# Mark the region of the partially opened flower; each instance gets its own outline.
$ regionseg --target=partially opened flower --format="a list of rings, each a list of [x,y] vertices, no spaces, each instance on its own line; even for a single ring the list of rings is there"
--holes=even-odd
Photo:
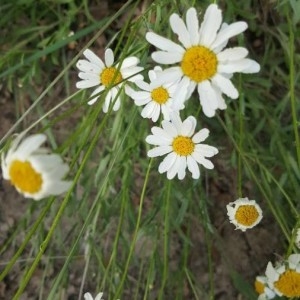
[[[268,282],[269,287],[276,292],[277,295],[281,296],[285,296],[290,298],[295,297],[300,297],[300,254],[293,254],[289,256],[288,260],[281,263],[274,268],[271,262],[268,263],[266,271],[266,275]]]
[[[24,134],[20,134],[13,140],[7,153],[2,152],[1,157],[1,165],[3,174],[3,178],[10,181],[12,185],[16,188],[18,192],[28,198],[33,198],[35,201],[51,195],[58,195],[67,191],[71,187],[71,182],[62,179],[69,170],[68,165],[64,163],[61,157],[57,154],[50,153],[46,148],[40,147],[46,140],[46,136],[43,134],[36,134],[24,138]]]
[[[77,62],[76,66],[80,71],[78,75],[82,80],[76,83],[76,88],[83,89],[93,87],[97,87],[91,94],[92,99],[87,103],[91,105],[97,101],[100,95],[98,94],[105,90],[107,92],[103,106],[103,112],[107,112],[111,103],[114,103],[113,108],[114,112],[118,110],[120,106],[120,88],[124,87],[127,94],[132,90],[129,87],[126,83],[126,81],[135,82],[139,80],[143,80],[143,75],[137,74],[144,69],[138,65],[139,59],[133,56],[125,58],[122,62],[114,63],[114,55],[112,50],[108,48],[105,52],[105,57],[104,62],[90,50],[86,49],[83,54],[86,58]]]
[[[268,286],[267,279],[267,277],[263,276],[257,276],[255,282],[255,289],[256,291],[259,295],[258,300],[265,300],[272,299],[276,296],[275,292],[271,290]]]
[[[177,82],[170,82],[165,78],[161,79],[160,74],[161,76],[162,70],[160,67],[155,67],[154,70],[150,70],[148,74],[149,75],[150,83],[146,83],[145,81],[137,81],[136,84],[142,91],[136,91],[132,92],[130,96],[134,99],[136,105],[141,106],[145,106],[141,113],[142,117],[147,118],[151,118],[154,123],[158,120],[160,113],[162,113],[165,120],[170,120],[169,116],[172,111],[173,113],[173,99],[175,91],[177,88]],[[182,109],[183,107],[178,108]]]
[[[99,294],[98,293],[94,299],[91,294],[89,292],[84,294],[84,299],[87,300],[105,300],[102,298],[103,294],[101,291]]]
[[[198,179],[200,176],[199,164],[203,165],[205,168],[210,169],[215,168],[211,161],[206,158],[211,157],[218,153],[218,149],[212,146],[201,144],[209,135],[209,130],[205,128],[194,134],[197,121],[193,116],[190,116],[182,122],[179,115],[176,113],[170,114],[170,121],[164,120],[162,122],[162,128],[158,127],[152,127],[151,131],[153,135],[146,136],[146,142],[157,147],[154,148],[148,151],[148,157],[154,157],[167,155],[160,164],[158,169],[160,173],[167,172],[167,178],[172,180],[177,174],[180,181],[186,176],[186,167],[191,172],[194,179]]]
[[[176,64],[177,66],[165,70],[166,76],[175,80],[180,80],[179,88],[187,91],[186,98],[188,99],[197,86],[201,105],[205,115],[209,117],[214,116],[217,109],[226,109],[226,105],[222,93],[233,99],[238,98],[238,92],[232,83],[230,79],[234,73],[238,72],[245,73],[257,73],[260,69],[260,65],[253,60],[246,58],[248,51],[242,47],[225,48],[230,38],[239,34],[247,29],[247,22],[240,21],[230,24],[222,23],[222,15],[221,11],[216,4],[210,4],[206,10],[203,21],[200,27],[195,7],[188,9],[186,15],[186,23],[176,14],[172,14],[170,18],[170,23],[172,31],[178,35],[178,40],[182,45],[176,43],[152,32],[147,32],[146,37],[147,41],[161,50],[153,53],[152,57],[155,62],[168,65]]]
[[[250,200],[246,197],[247,198],[242,198],[238,199],[235,201],[230,203],[226,206],[227,210],[227,215],[229,216],[230,222],[234,224],[236,227],[236,229],[241,229],[239,230],[245,231],[248,229],[252,228],[258,224],[261,220],[262,218],[262,211],[260,207],[256,202],[255,200]]]

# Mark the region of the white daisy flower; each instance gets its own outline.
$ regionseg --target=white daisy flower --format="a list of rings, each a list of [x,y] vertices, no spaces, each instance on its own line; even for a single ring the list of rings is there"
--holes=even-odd
[[[269,287],[276,292],[277,295],[282,296],[291,297],[289,298],[296,297],[300,297],[300,254],[291,254],[287,261],[283,262],[274,268],[271,262],[268,263],[266,271],[266,275],[268,282]]]
[[[204,144],[200,144],[209,136],[209,130],[205,128],[194,134],[197,121],[193,116],[190,116],[182,122],[179,115],[176,113],[170,114],[170,121],[164,120],[162,122],[162,128],[158,127],[152,127],[151,131],[153,135],[146,136],[146,142],[157,147],[154,148],[148,151],[148,157],[154,157],[161,156],[168,154],[160,164],[158,170],[161,174],[167,171],[167,178],[170,179],[174,178],[177,174],[179,179],[182,180],[186,174],[186,167],[191,172],[194,179],[198,179],[200,177],[200,173],[198,164],[202,164],[206,169],[213,169],[214,166],[210,160],[206,159],[206,157],[212,157],[218,153],[218,149],[214,147]]]
[[[99,93],[107,89],[107,92],[103,106],[103,112],[107,112],[112,101],[114,103],[113,108],[114,112],[118,110],[120,106],[120,88],[124,86],[126,94],[130,94],[131,89],[126,83],[126,81],[135,82],[139,80],[143,80],[143,76],[137,73],[142,72],[143,67],[138,66],[139,60],[138,58],[133,56],[126,58],[121,62],[114,64],[114,55],[112,50],[108,48],[105,52],[105,57],[104,62],[90,50],[86,49],[83,53],[86,58],[77,62],[76,66],[80,71],[78,75],[82,80],[76,83],[76,88],[83,89],[98,86],[92,93],[90,97],[94,97],[87,103],[91,105],[97,101],[99,97]]]
[[[71,186],[71,182],[62,180],[62,179],[69,170],[68,165],[64,163],[61,157],[57,154],[50,153],[46,148],[39,147],[46,141],[46,136],[43,134],[35,134],[23,139],[24,133],[20,134],[13,140],[7,153],[2,152],[1,157],[1,165],[4,179],[9,180],[16,190],[27,198],[32,198],[35,200],[39,200],[48,196],[61,194],[67,191]]]
[[[268,286],[268,284],[267,277],[263,276],[257,276],[255,282],[255,289],[256,291],[259,295],[258,300],[267,300],[272,299],[276,296],[275,292],[271,290]]]
[[[195,7],[188,9],[186,15],[186,23],[176,14],[172,14],[170,18],[170,23],[172,31],[177,34],[180,45],[152,32],[147,32],[146,37],[147,41],[161,50],[153,53],[152,57],[155,62],[168,65],[173,64],[179,65],[165,70],[166,76],[175,80],[180,80],[179,86],[181,90],[183,89],[187,91],[186,100],[190,97],[197,86],[201,106],[205,115],[209,117],[214,117],[216,109],[226,109],[226,105],[222,93],[233,99],[238,98],[238,92],[232,83],[230,79],[234,73],[238,72],[247,73],[257,73],[260,69],[259,64],[253,60],[246,58],[248,51],[242,47],[237,47],[224,49],[230,38],[239,34],[247,29],[247,23],[242,21],[236,22],[229,25],[222,22],[222,15],[221,11],[216,4],[210,4],[206,10],[203,21],[200,27]]]
[[[146,83],[145,81],[137,81],[136,84],[142,91],[136,91],[132,92],[130,96],[134,99],[135,104],[138,106],[145,106],[142,111],[141,114],[143,118],[148,118],[155,122],[158,120],[160,113],[162,113],[165,120],[170,120],[169,114],[173,111],[173,98],[175,91],[177,88],[177,82],[171,82],[166,79],[161,80],[160,76],[162,72],[162,67],[155,67],[154,70],[150,70],[148,73],[150,81],[150,83]],[[181,110],[184,107],[180,107]]]
[[[241,229],[239,230],[245,231],[248,229],[252,228],[258,224],[261,221],[262,217],[262,211],[260,207],[256,202],[255,200],[250,200],[246,197],[247,198],[240,198],[233,202],[231,202],[226,206],[227,210],[227,215],[229,216],[230,222],[234,224],[236,227],[236,229]]]
[[[103,294],[101,291],[99,294],[98,293],[94,299],[91,294],[88,292],[84,294],[84,299],[87,300],[105,300],[102,298]]]

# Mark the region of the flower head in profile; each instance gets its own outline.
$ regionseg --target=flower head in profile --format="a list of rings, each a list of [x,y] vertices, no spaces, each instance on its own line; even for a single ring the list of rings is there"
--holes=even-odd
[[[88,292],[84,294],[84,299],[87,300],[105,300],[101,297],[103,296],[103,292],[98,293],[94,299],[91,294]]]
[[[153,122],[157,121],[161,113],[162,113],[165,120],[170,120],[169,114],[173,111],[173,99],[175,91],[177,88],[177,82],[170,82],[166,79],[161,80],[160,76],[163,70],[159,67],[155,67],[154,70],[150,70],[148,73],[150,81],[150,83],[146,83],[145,81],[137,81],[136,84],[142,91],[136,91],[132,92],[130,96],[134,99],[135,104],[138,106],[144,106],[141,114],[143,118],[151,118]],[[181,110],[184,107],[180,107]]]
[[[268,282],[269,287],[276,292],[277,296],[283,296],[291,298],[294,297],[300,297],[300,254],[291,254],[286,261],[283,262],[274,267],[271,262],[268,263],[266,271],[266,275]]]
[[[216,109],[226,109],[226,105],[222,93],[233,99],[238,98],[238,92],[232,83],[230,79],[234,73],[238,72],[245,73],[257,73],[260,69],[260,65],[253,60],[246,58],[248,51],[242,47],[225,48],[230,38],[235,36],[241,33],[247,29],[247,22],[240,21],[230,24],[222,23],[222,15],[221,11],[216,4],[210,4],[205,12],[203,21],[200,28],[196,10],[195,8],[188,8],[186,15],[186,23],[176,14],[172,14],[170,18],[170,25],[173,32],[178,35],[178,39],[181,45],[152,32],[147,32],[146,37],[147,41],[156,47],[161,50],[153,53],[152,57],[155,62],[168,65],[174,64],[178,65],[164,71],[166,76],[175,80],[179,80],[180,89],[186,90],[186,100],[190,97],[192,92],[197,88],[201,105],[205,115],[209,117],[214,117]]]
[[[275,292],[271,290],[268,286],[267,279],[267,277],[263,276],[257,276],[255,282],[255,289],[258,294],[259,294],[258,300],[267,300],[272,299],[276,296]]]
[[[76,83],[76,88],[83,89],[93,87],[97,87],[91,94],[92,99],[87,103],[91,105],[97,101],[99,97],[99,93],[105,90],[107,92],[103,106],[103,112],[107,113],[111,103],[114,103],[112,110],[117,111],[120,106],[120,89],[124,86],[126,93],[130,93],[131,90],[125,81],[135,82],[139,80],[143,80],[143,75],[137,74],[144,69],[138,65],[139,59],[133,56],[125,58],[122,62],[114,64],[114,55],[112,50],[109,47],[105,52],[105,57],[104,62],[90,50],[86,49],[83,53],[86,59],[79,60],[76,65],[80,71],[78,75],[81,80]]]
[[[209,136],[209,130],[204,128],[195,134],[196,120],[192,115],[183,121],[182,121],[178,113],[172,113],[170,116],[170,121],[166,120],[162,120],[162,128],[158,127],[152,127],[151,132],[153,134],[146,137],[146,142],[157,147],[154,148],[148,151],[148,157],[154,157],[167,155],[159,166],[159,173],[163,173],[167,172],[167,178],[172,180],[177,174],[180,181],[186,176],[186,167],[191,172],[194,179],[198,179],[200,176],[199,164],[203,165],[205,168],[210,169],[215,168],[211,161],[206,159],[217,154],[219,149],[205,144],[200,144]]]
[[[256,202],[255,200],[250,200],[246,197],[247,198],[240,198],[233,202],[231,202],[226,206],[227,210],[227,215],[229,216],[230,222],[234,224],[236,227],[236,229],[241,229],[239,230],[245,231],[248,229],[252,228],[258,224],[261,221],[262,217],[262,211],[260,207]]]
[[[43,134],[35,134],[24,138],[24,133],[17,136],[11,143],[10,147],[6,153],[2,152],[1,157],[1,165],[4,179],[9,180],[16,190],[27,198],[33,198],[35,201],[53,195],[58,195],[67,191],[71,187],[71,182],[62,180],[62,179],[69,170],[68,165],[64,163],[61,157],[57,154],[50,153],[46,148],[40,147],[46,140],[46,136]]]

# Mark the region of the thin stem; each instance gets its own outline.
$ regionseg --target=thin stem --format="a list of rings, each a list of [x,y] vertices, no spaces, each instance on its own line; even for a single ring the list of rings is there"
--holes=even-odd
[[[142,210],[145,197],[147,184],[148,186],[150,172],[153,159],[151,159],[149,163],[142,191],[140,199],[139,207],[136,225],[133,236],[132,240],[131,245],[127,259],[123,273],[119,286],[116,292],[116,297],[119,297],[125,282],[125,281],[129,267],[130,262],[134,251],[137,238],[142,216]]]
[[[170,218],[170,210],[169,212],[170,206],[170,198],[171,182],[169,179],[167,186],[167,192],[164,209],[165,207],[164,220],[164,244],[163,263],[164,261],[163,271],[162,282],[158,299],[164,299],[164,288],[165,288],[168,276],[169,265],[168,261],[170,260],[168,259],[169,253],[169,234],[170,226],[169,222]]]
[[[295,66],[294,59],[295,51],[294,46],[295,40],[292,22],[288,13],[288,9],[286,7],[286,12],[289,29],[289,59],[290,57],[289,66],[289,81],[290,97],[292,116],[293,125],[295,140],[298,165],[299,168],[300,166],[300,142],[298,128],[297,111],[296,107],[295,88]]]

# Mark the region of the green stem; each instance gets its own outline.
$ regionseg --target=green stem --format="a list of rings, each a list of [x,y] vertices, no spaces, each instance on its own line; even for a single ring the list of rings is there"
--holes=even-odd
[[[243,196],[242,191],[242,151],[243,147],[244,127],[244,119],[243,104],[243,100],[244,100],[242,95],[240,95],[239,100],[239,150],[237,154],[238,154],[238,197],[240,198]],[[239,82],[240,82],[240,86],[239,90],[241,91],[241,76]]]
[[[165,207],[164,234],[164,246],[163,263],[164,263],[163,267],[163,271],[162,282],[158,299],[164,299],[164,288],[165,288],[168,276],[169,265],[168,260],[169,262],[169,242],[170,226],[169,222],[170,218],[170,198],[171,182],[169,179],[167,186],[167,194],[165,203]]]
[[[32,239],[31,238],[36,231],[38,227],[42,221],[49,210],[53,202],[56,198],[54,196],[48,203],[28,233],[25,238],[25,239],[17,251],[11,259],[5,268],[0,275],[0,282],[1,282],[11,269],[23,251],[28,242]]]
[[[289,30],[289,55],[290,59],[289,64],[289,81],[290,97],[292,116],[293,126],[295,139],[297,158],[298,163],[298,167],[300,167],[300,142],[298,128],[297,111],[296,107],[295,88],[295,64],[294,59],[295,51],[294,46],[295,40],[293,28],[293,25],[289,16],[287,9],[286,8],[286,13],[288,22]]]
[[[153,159],[151,159],[149,163],[142,191],[140,199],[138,214],[136,225],[133,236],[130,249],[129,252],[125,266],[121,280],[115,296],[118,298],[119,297],[125,282],[125,281],[129,267],[130,262],[134,251],[137,238],[142,216],[142,210],[145,197],[147,184],[148,186],[150,172]]]

